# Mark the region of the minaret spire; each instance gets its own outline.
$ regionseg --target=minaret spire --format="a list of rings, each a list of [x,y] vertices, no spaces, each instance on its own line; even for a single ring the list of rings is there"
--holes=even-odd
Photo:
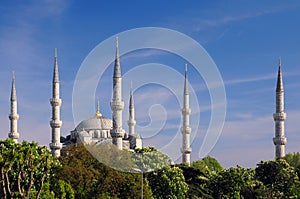
[[[118,37],[116,37],[116,53],[115,57],[114,72],[114,76],[112,77],[121,77],[120,61],[119,55],[118,42]]]
[[[191,110],[189,107],[189,99],[188,82],[188,78],[187,63],[186,65],[185,74],[183,98],[183,102],[182,115],[183,123],[181,128],[182,136],[182,150],[181,148],[182,156],[182,163],[186,163],[186,164],[190,165],[190,154],[192,150],[190,146],[190,136],[191,130],[189,120],[189,116],[191,112]]]
[[[130,92],[129,109],[129,119],[127,123],[128,123],[129,129],[129,136],[134,136],[136,132],[135,131],[136,120],[135,119],[134,102],[133,94],[132,89],[132,80],[131,82],[130,88]]]
[[[118,148],[118,149],[122,150],[122,139],[124,135],[124,131],[122,127],[122,112],[124,108],[124,103],[122,100],[122,78],[121,74],[120,63],[118,45],[118,36],[116,39],[116,54],[114,67],[113,80],[113,98],[111,103],[110,104],[113,114],[112,113],[113,123],[113,128],[111,131],[111,135],[113,140],[113,144],[115,144]]]
[[[273,140],[275,147],[275,156],[276,158],[280,158],[285,156],[285,145],[287,141],[284,131],[285,130],[284,123],[284,122],[286,118],[286,114],[284,111],[284,91],[282,79],[281,66],[281,60],[279,57],[278,68],[277,82],[276,91],[276,113],[272,114],[275,122],[275,136]]]
[[[11,103],[11,111],[9,116],[10,124],[10,133],[8,134],[9,138],[11,138],[16,142],[18,142],[19,135],[18,130],[18,122],[19,116],[17,112],[17,98],[15,84],[15,79],[14,72],[12,72],[12,80],[11,97],[10,99]]]
[[[60,130],[62,123],[60,119],[60,108],[62,101],[60,98],[60,93],[59,76],[58,67],[57,54],[57,50],[55,47],[54,58],[54,69],[53,73],[52,92],[52,98],[50,99],[50,103],[52,107],[52,121],[51,119],[50,124],[52,131],[52,140],[50,144],[50,148],[52,152],[52,156],[55,157],[59,157],[60,155],[60,151],[62,147],[62,145],[60,142],[60,138],[61,134]]]

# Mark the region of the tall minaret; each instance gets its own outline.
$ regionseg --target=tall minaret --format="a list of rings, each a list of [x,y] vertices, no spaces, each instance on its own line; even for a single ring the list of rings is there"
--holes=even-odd
[[[118,44],[118,38],[116,38],[116,52],[114,68],[113,81],[113,98],[110,104],[111,108],[113,112],[112,116],[113,120],[113,128],[111,131],[111,135],[113,140],[113,144],[115,144],[118,148],[118,149],[122,150],[122,139],[124,135],[124,131],[122,128],[122,111],[124,108],[124,103],[122,100],[122,79],[121,72],[119,55]]]
[[[58,65],[57,56],[57,49],[55,49],[54,66],[53,80],[52,89],[52,98],[50,99],[50,103],[52,107],[52,121],[51,119],[50,124],[52,131],[52,141],[50,144],[50,148],[52,152],[52,156],[55,157],[59,157],[60,155],[60,151],[62,147],[62,143],[60,143],[60,137],[61,133],[60,130],[62,123],[60,119],[60,108],[62,101],[60,98],[59,93],[60,93],[59,88],[60,90],[59,81]]]
[[[275,122],[275,136],[273,139],[273,141],[275,145],[275,156],[276,158],[280,158],[285,156],[285,145],[287,141],[287,140],[284,134],[284,122],[286,118],[286,114],[284,111],[284,91],[282,79],[281,66],[281,59],[279,59],[278,75],[277,79],[276,96],[276,113],[272,114]]]
[[[190,146],[190,136],[191,130],[189,122],[189,116],[191,112],[191,110],[189,107],[189,99],[188,82],[187,65],[186,63],[185,75],[184,88],[183,99],[183,103],[182,114],[183,122],[181,130],[182,134],[182,150],[181,148],[182,156],[182,163],[186,163],[186,164],[190,165],[190,154],[192,150]]]
[[[134,102],[132,90],[132,81],[131,83],[130,92],[129,109],[129,119],[127,123],[128,123],[129,129],[129,136],[131,136],[135,135],[135,127],[136,123],[135,119]]]
[[[10,124],[10,133],[8,134],[9,138],[11,138],[16,142],[18,142],[19,135],[18,130],[18,122],[19,116],[17,112],[17,98],[16,93],[15,82],[14,71],[12,74],[12,80],[11,97],[10,99],[11,103],[11,111],[9,116]]]

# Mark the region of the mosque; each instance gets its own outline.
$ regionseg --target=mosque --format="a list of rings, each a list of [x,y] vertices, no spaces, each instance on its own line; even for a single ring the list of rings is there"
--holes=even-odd
[[[83,142],[84,143],[93,144],[110,143],[116,145],[119,150],[126,149],[142,148],[143,146],[141,136],[136,132],[135,128],[136,122],[135,117],[134,100],[132,90],[130,90],[129,111],[129,117],[127,122],[128,126],[128,132],[125,131],[122,126],[122,112],[124,108],[124,101],[122,101],[122,79],[119,54],[118,45],[118,38],[116,38],[116,53],[115,57],[112,86],[113,84],[113,95],[110,104],[112,112],[112,119],[103,116],[100,112],[100,106],[98,101],[96,114],[89,118],[80,122],[76,127],[66,138],[61,137],[61,130],[62,122],[60,118],[60,108],[62,101],[60,98],[60,86],[58,66],[57,52],[55,49],[54,62],[54,66],[52,86],[52,98],[49,100],[52,108],[52,117],[50,123],[52,138],[50,145],[49,144],[53,157],[59,157],[63,148],[73,143]],[[275,147],[275,157],[281,157],[285,156],[285,145],[287,140],[284,134],[284,122],[286,118],[286,115],[284,111],[284,93],[281,69],[281,61],[279,60],[276,94],[276,111],[273,115],[275,123],[275,136],[273,140]],[[182,154],[182,162],[190,165],[190,155],[192,151],[190,144],[190,136],[191,130],[189,120],[189,116],[191,112],[189,105],[188,76],[186,65],[183,94],[182,121],[181,134],[182,132],[182,148],[180,149]],[[12,81],[10,111],[9,117],[10,123],[10,130],[8,137],[13,139],[17,143],[19,138],[18,127],[18,122],[19,116],[17,112],[17,99],[14,74],[13,73]]]

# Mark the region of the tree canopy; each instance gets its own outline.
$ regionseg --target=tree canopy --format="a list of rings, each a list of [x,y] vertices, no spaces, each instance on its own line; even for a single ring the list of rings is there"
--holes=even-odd
[[[119,150],[113,145],[92,146],[92,145],[75,144],[67,147],[63,156],[59,158],[53,158],[47,147],[41,146],[34,142],[15,143],[11,138],[0,142],[0,198],[39,198],[43,199],[104,198],[140,198],[143,191],[143,198],[179,198],[189,198],[193,199],[200,198],[300,198],[300,183],[299,179],[300,163],[300,153],[288,154],[283,158],[269,161],[260,161],[255,168],[243,168],[239,166],[224,169],[217,160],[209,156],[193,162],[190,167],[186,164],[170,165],[170,158],[153,147],[147,147],[133,151]],[[93,156],[89,151],[101,153]],[[112,168],[123,168],[122,172]]]
[[[24,141],[21,143],[15,143],[12,139],[8,139],[0,142],[0,167],[1,175],[0,194],[1,198],[25,198],[34,197],[39,198],[42,192],[49,191],[44,189],[44,185],[49,181],[56,171],[60,166],[59,161],[52,157],[50,152],[47,147],[41,146],[34,142],[31,143]]]

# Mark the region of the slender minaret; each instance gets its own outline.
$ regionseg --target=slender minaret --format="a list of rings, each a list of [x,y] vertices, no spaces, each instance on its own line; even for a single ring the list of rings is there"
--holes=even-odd
[[[18,122],[19,116],[17,112],[17,98],[16,94],[15,81],[14,72],[12,72],[12,80],[11,97],[10,99],[11,103],[11,111],[9,116],[10,124],[10,133],[8,134],[9,138],[12,138],[17,144],[19,136],[18,129]]]
[[[60,98],[59,93],[60,93],[59,88],[60,90],[59,81],[58,65],[57,56],[57,49],[55,49],[54,66],[53,80],[52,89],[52,98],[50,99],[50,103],[52,107],[52,121],[51,119],[50,124],[52,131],[52,141],[50,144],[50,148],[52,152],[52,156],[55,157],[59,157],[60,155],[60,151],[62,147],[62,145],[60,142],[60,137],[61,133],[60,130],[62,123],[60,119],[60,108],[62,101]]]
[[[190,154],[192,150],[190,146],[190,136],[191,130],[189,122],[189,116],[191,112],[191,110],[189,107],[189,99],[188,82],[187,65],[186,63],[185,75],[184,88],[183,99],[183,103],[182,114],[183,122],[181,130],[182,134],[182,150],[181,148],[182,156],[182,163],[186,163],[186,164],[190,165]]]
[[[112,113],[113,123],[113,128],[111,131],[112,141],[118,148],[118,149],[122,150],[122,139],[124,135],[124,131],[122,128],[122,111],[124,108],[124,103],[122,100],[122,79],[121,72],[119,55],[118,44],[118,38],[116,38],[116,52],[114,68],[113,81],[113,96],[112,100],[110,104],[113,114]]]
[[[278,75],[277,79],[276,96],[276,113],[272,114],[275,122],[275,136],[273,139],[274,145],[275,143],[275,156],[276,158],[280,158],[285,156],[285,145],[287,141],[287,140],[284,133],[284,122],[286,118],[286,114],[284,111],[284,91],[282,79],[281,66],[281,59],[279,59]]]
[[[135,127],[136,123],[135,119],[134,102],[132,90],[132,81],[131,83],[130,92],[129,109],[129,119],[127,123],[128,123],[129,129],[129,136],[131,136],[135,135]]]

